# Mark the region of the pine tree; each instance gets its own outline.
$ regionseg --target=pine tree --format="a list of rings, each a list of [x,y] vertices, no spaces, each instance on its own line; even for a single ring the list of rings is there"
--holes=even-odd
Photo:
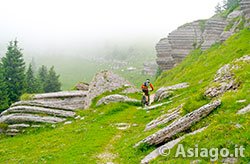
[[[0,112],[1,112],[6,109],[8,108],[8,100],[9,102],[8,93],[6,81],[4,76],[4,72],[2,64],[0,62]]]
[[[26,92],[29,93],[39,93],[43,91],[41,91],[41,87],[39,83],[39,82],[34,75],[33,69],[31,64],[30,64],[26,74]]]
[[[234,8],[238,6],[240,1],[242,0],[224,0],[223,3],[224,4],[223,7],[225,10],[232,8]]]
[[[223,11],[222,8],[221,4],[219,3],[218,2],[215,8],[215,13],[219,14],[220,13]]]
[[[46,92],[44,90],[45,82],[48,76],[48,71],[46,66],[43,65],[39,68],[37,78],[38,79],[42,89],[42,92]]]
[[[23,57],[23,55],[20,48],[18,46],[18,41],[16,40],[12,41],[10,41],[7,49],[6,56],[2,58],[2,60],[4,71],[4,76],[7,84],[8,90],[8,96],[10,100],[9,103],[10,104],[19,100],[19,97],[24,93],[24,89],[25,73],[24,74],[25,69],[25,65]]]
[[[60,89],[61,87],[61,83],[59,81],[59,75],[56,75],[56,71],[55,73],[53,65],[50,69],[47,77],[44,84],[44,90],[46,93],[49,92],[56,92],[62,90]]]

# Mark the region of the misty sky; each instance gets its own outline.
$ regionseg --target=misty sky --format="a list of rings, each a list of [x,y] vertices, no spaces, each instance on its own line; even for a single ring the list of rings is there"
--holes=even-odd
[[[156,43],[161,38],[167,36],[168,33],[184,23],[199,19],[205,19],[211,17],[214,13],[214,8],[218,2],[223,0],[0,0],[0,47],[1,51],[5,50],[8,41],[17,38],[21,42],[21,46],[25,49],[30,49],[43,50],[55,48],[70,48],[89,46],[96,44],[101,44],[108,41],[151,39],[155,39]]]

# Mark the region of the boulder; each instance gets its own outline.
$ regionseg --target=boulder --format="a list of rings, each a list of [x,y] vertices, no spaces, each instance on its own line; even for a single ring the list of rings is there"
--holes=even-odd
[[[88,95],[84,104],[84,108],[87,109],[89,108],[91,104],[93,99],[98,96],[104,93],[105,92],[111,92],[114,90],[120,89],[121,88],[125,86],[133,86],[130,82],[109,70],[105,70],[98,73],[97,73],[93,80],[91,82],[89,88]]]
[[[239,84],[236,80],[234,75],[233,71],[240,69],[244,69],[244,67],[246,64],[250,64],[250,56],[247,55],[237,59],[230,63],[220,68],[217,72],[212,83],[211,83],[209,87],[207,87],[205,92],[204,95],[211,98],[219,96],[226,92],[230,90],[234,90],[238,88]]]
[[[200,129],[185,135],[181,137],[167,143],[161,146],[155,150],[153,151],[148,155],[141,161],[141,164],[145,164],[150,162],[152,160],[156,158],[161,155],[163,154],[161,153],[165,153],[167,152],[162,152],[167,149],[169,150],[171,149],[181,141],[187,136],[194,135],[198,133],[200,133],[206,129],[208,127],[205,127]]]
[[[180,132],[184,131],[191,127],[194,124],[198,122],[203,118],[205,117],[211,112],[218,107],[221,103],[221,101],[220,100],[216,100],[212,102],[203,106],[196,110],[188,114],[173,122],[173,123],[166,127],[149,136],[136,144],[135,145],[134,147],[138,147],[141,143],[146,143],[149,145],[158,145],[165,142],[169,140],[174,136]]]
[[[129,98],[129,97],[117,94],[113,95],[110,95],[102,98],[98,101],[96,105],[98,106],[103,104],[107,104],[117,102],[141,102],[138,100]]]
[[[154,102],[157,102],[158,100],[158,102],[168,97],[173,94],[173,93],[172,89],[173,90],[181,89],[189,87],[189,84],[185,83],[179,83],[181,84],[177,84],[172,86],[162,87],[156,91],[156,93],[154,97]]]
[[[156,119],[151,121],[151,122],[147,124],[145,129],[143,130],[146,131],[147,131],[155,128],[160,125],[166,124],[171,121],[180,117],[180,112],[181,114],[180,108],[182,107],[179,107],[175,109],[172,113],[168,113],[164,114]]]
[[[240,110],[239,110],[237,114],[244,114],[250,111],[250,104],[244,108]]]

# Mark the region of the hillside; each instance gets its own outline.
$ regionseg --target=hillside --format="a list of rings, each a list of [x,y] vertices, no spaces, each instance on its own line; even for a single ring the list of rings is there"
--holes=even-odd
[[[138,163],[159,145],[152,145],[142,144],[135,148],[132,147],[144,138],[153,134],[173,123],[174,120],[155,126],[155,128],[144,132],[145,126],[153,120],[164,114],[171,114],[171,109],[175,108],[179,110],[179,115],[176,119],[178,119],[208,103],[218,99],[216,98],[203,95],[208,88],[219,87],[220,85],[213,81],[219,69],[228,64],[239,64],[238,69],[233,70],[233,77],[238,85],[234,88],[225,89],[223,93],[219,97],[221,104],[205,118],[194,124],[189,128],[173,136],[171,140],[178,138],[201,128],[208,126],[203,132],[190,136],[186,136],[180,143],[187,147],[194,148],[197,143],[204,148],[227,148],[233,153],[236,144],[245,148],[244,153],[245,157],[237,157],[230,160],[236,163],[250,163],[250,148],[249,144],[250,138],[249,124],[250,112],[241,115],[235,114],[241,109],[247,106],[250,102],[249,91],[250,93],[250,64],[242,62],[242,60],[236,60],[246,55],[250,55],[250,43],[249,45],[250,31],[248,27],[232,36],[224,43],[217,43],[203,53],[200,48],[193,51],[175,68],[163,73],[153,85],[158,89],[163,86],[169,86],[181,83],[188,83],[190,87],[176,90],[168,97],[161,101],[166,103],[158,107],[150,110],[140,109],[138,103],[111,103],[107,105],[96,106],[95,103],[104,96],[111,94],[118,94],[120,90],[113,91],[112,93],[107,92],[94,99],[91,107],[87,110],[79,110],[77,115],[85,119],[68,119],[74,121],[70,124],[64,125],[60,123],[53,127],[33,129],[21,135],[12,138],[2,135],[0,139],[0,163],[106,163],[110,162],[117,163]],[[176,158],[174,157],[177,146],[173,146],[170,156],[160,156],[150,163],[189,163],[193,161],[200,160],[198,163],[209,163],[211,158]],[[141,93],[123,94],[131,98],[141,99]],[[226,158],[219,157],[216,163],[222,163]],[[156,101],[153,105],[158,104]]]
[[[143,68],[143,62],[150,61],[155,61],[154,39],[149,39],[145,41],[139,39],[137,44],[119,42],[115,44],[117,46],[99,47],[93,50],[86,50],[87,52],[83,49],[79,52],[75,52],[73,51],[71,55],[67,55],[58,53],[47,55],[38,55],[24,54],[25,60],[28,64],[34,59],[37,68],[43,65],[50,67],[54,65],[56,71],[60,76],[60,80],[62,84],[62,90],[68,90],[72,89],[74,85],[78,83],[79,81],[90,82],[96,73],[102,70],[107,69],[112,70],[127,79],[135,85],[139,86],[144,79],[151,76],[141,74]],[[130,67],[135,67],[137,70],[128,71],[126,69]],[[33,53],[36,54],[36,52]],[[154,79],[154,77],[151,78]]]

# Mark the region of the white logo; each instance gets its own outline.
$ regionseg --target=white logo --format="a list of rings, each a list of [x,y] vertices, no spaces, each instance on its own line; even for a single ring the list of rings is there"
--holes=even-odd
[[[169,146],[162,146],[161,148],[160,146],[159,153],[160,155],[164,156],[168,156],[170,153],[171,152],[169,148],[167,147]]]

